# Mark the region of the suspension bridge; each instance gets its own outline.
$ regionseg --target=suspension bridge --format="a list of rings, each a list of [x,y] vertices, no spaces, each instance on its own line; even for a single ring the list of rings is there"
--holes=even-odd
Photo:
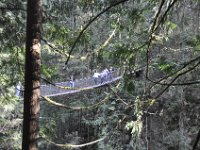
[[[63,95],[71,94],[79,92],[85,90],[87,90],[100,87],[105,85],[110,84],[119,80],[123,77],[119,75],[119,71],[115,71],[113,72],[112,72],[111,76],[107,78],[104,82],[101,83],[100,80],[96,85],[93,78],[94,77],[88,77],[83,79],[75,80],[74,82],[74,86],[72,89],[70,86],[70,82],[60,82],[52,84],[41,85],[41,95],[49,97],[53,97]]]

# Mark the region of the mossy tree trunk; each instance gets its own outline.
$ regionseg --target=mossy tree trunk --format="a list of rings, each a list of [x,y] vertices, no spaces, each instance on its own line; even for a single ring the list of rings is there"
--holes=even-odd
[[[40,89],[40,75],[41,53],[41,45],[40,47],[41,31],[40,31],[42,16],[42,0],[28,0],[27,9],[27,27],[26,42],[25,75],[25,82],[24,103],[24,107],[23,128],[23,132],[22,149],[25,150],[38,150],[37,141],[39,137],[39,115],[40,107],[39,103]]]

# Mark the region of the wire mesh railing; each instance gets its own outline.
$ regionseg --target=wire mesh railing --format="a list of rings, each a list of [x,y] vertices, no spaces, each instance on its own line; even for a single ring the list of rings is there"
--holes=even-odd
[[[74,86],[72,88],[72,83],[71,85],[70,81],[64,82],[55,83],[55,85],[47,84],[49,85],[41,85],[41,95],[46,96],[54,96],[61,95],[78,92],[84,90],[84,89],[88,89],[90,88],[102,86],[102,85],[114,82],[115,81],[120,79],[121,77],[118,69],[114,71],[110,72],[105,80],[104,79],[102,83],[102,81],[100,77],[99,76],[98,81],[96,85],[92,76],[77,80],[73,81]]]

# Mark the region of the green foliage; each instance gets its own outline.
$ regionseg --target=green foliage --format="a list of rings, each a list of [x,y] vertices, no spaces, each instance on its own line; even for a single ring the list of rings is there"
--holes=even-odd
[[[13,149],[20,150],[21,148],[21,139],[22,131],[21,133],[22,123],[22,108],[19,102],[17,102],[17,98],[12,96],[6,96],[2,97],[1,95],[0,110],[0,124],[1,128],[0,141],[0,149],[8,149],[12,148]]]
[[[132,59],[134,54],[133,53],[133,52],[128,45],[123,44],[119,44],[117,45],[116,43],[115,47],[115,51],[112,53],[112,57],[111,58],[113,59],[114,63],[117,63],[122,66],[123,65],[126,63],[128,63],[128,61]]]
[[[59,78],[58,77],[57,69],[55,65],[54,67],[52,66],[47,66],[43,64],[41,66],[41,72],[45,77],[46,78],[52,80]]]
[[[65,27],[65,26],[61,24],[61,25],[51,23],[47,23],[43,25],[45,29],[44,32],[46,36],[47,34],[46,38],[52,43],[55,43],[56,47],[59,47],[61,51],[63,48],[63,46],[66,47],[70,46],[69,45],[69,43],[68,43],[71,36],[70,35],[70,31],[69,27]],[[67,52],[67,50],[65,47],[65,52]]]
[[[18,98],[17,98],[14,96],[15,92],[15,87],[14,89],[15,82],[19,76],[18,72],[12,69],[16,68],[6,61],[10,59],[5,60],[1,59],[1,62],[2,66],[0,70],[0,77],[1,75],[0,82],[0,100],[1,98],[0,106],[1,114],[0,118],[2,122],[0,122],[0,126],[5,128],[7,130],[5,134],[6,134],[6,137],[4,137],[5,141],[1,141],[4,143],[0,143],[0,145],[4,145],[9,142],[7,141],[12,141],[13,143],[13,147],[16,146],[16,150],[17,148],[18,150],[17,146],[19,147],[21,145],[16,145],[18,146],[15,145],[16,140],[12,140],[13,135],[18,134],[15,132],[19,132],[20,131],[10,132],[10,131],[12,127],[12,122],[8,119],[13,116],[13,111],[15,108],[16,103],[17,105]],[[5,126],[5,124],[8,120],[8,122]],[[18,141],[18,144],[21,142],[19,141]],[[8,147],[11,145],[7,145]],[[19,138],[18,140],[20,140]]]
[[[136,86],[135,83],[136,83],[134,78],[136,78],[132,75],[126,75],[124,79],[124,89],[130,93],[134,93],[136,89],[135,90]],[[133,80],[130,80],[131,79]]]
[[[41,118],[42,122],[41,120],[42,123],[40,124],[42,125],[40,129],[41,134],[43,134],[48,137],[53,137],[55,135],[56,131],[56,123],[55,118],[51,117],[52,118]]]
[[[198,35],[196,36],[194,36],[187,39],[186,44],[192,47],[194,47],[195,52],[196,51],[199,51],[200,49],[200,36]]]
[[[86,120],[84,117],[82,118],[85,124],[89,125],[98,126],[102,125],[106,123],[105,117],[99,117],[94,120]]]
[[[176,64],[174,62],[170,62],[163,56],[162,58],[161,56],[157,62],[152,65],[157,68],[164,73],[168,74],[174,72],[176,67]]]
[[[4,135],[1,135],[0,142],[0,148],[3,150],[10,149],[21,150],[21,138],[22,134],[21,132],[13,131],[15,132],[11,132],[9,133],[10,137],[9,139],[8,136],[8,135],[4,133],[1,133]]]
[[[169,29],[174,30],[177,28],[177,24],[176,24],[173,22],[168,20],[167,22],[166,20],[166,25],[167,25]]]
[[[171,71],[172,65],[171,65],[167,63],[163,63],[159,65],[159,69],[162,71],[170,73],[169,72]]]
[[[146,54],[146,46],[138,48],[147,42],[149,38],[149,29],[155,18],[155,14],[160,4],[160,1],[154,0],[143,0],[129,1],[113,8],[110,11],[103,14],[94,22],[90,26],[84,33],[78,42],[72,54],[74,55],[70,61],[66,70],[60,70],[67,58],[62,54],[67,54],[71,48],[80,32],[90,19],[102,10],[116,1],[110,0],[105,1],[99,0],[62,1],[52,0],[44,0],[43,33],[42,37],[55,46],[57,51],[55,56],[55,51],[43,43],[41,73],[46,78],[53,81],[64,80],[70,74],[76,74],[77,78],[84,77],[94,69],[101,69],[107,66],[114,66],[122,69],[125,73],[123,80],[114,89],[116,94],[124,99],[117,98],[109,93],[110,98],[108,102],[101,105],[88,117],[87,115],[81,118],[85,125],[91,126],[98,131],[97,135],[103,135],[112,130],[113,135],[108,142],[98,144],[98,149],[124,149],[126,144],[120,142],[120,134],[116,127],[122,120],[122,133],[124,128],[131,131],[132,137],[129,144],[130,149],[143,149],[142,137],[140,136],[143,128],[143,102],[138,96],[147,97],[143,91],[147,89],[148,81],[141,79],[141,81],[135,79],[134,72],[137,67],[145,66]],[[17,116],[21,116],[21,112],[17,109],[19,98],[15,97],[15,87],[18,80],[23,83],[24,73],[25,30],[26,10],[26,1],[1,0],[0,5],[0,24],[0,77],[0,109],[0,126],[6,128],[0,140],[0,149],[5,148],[10,149],[12,144],[13,149],[19,149],[21,133]],[[192,25],[194,19],[189,19],[197,11],[188,8],[195,8],[198,0],[179,2],[175,9],[171,9],[170,15],[165,16],[167,21],[154,32],[152,42],[154,47],[159,49],[165,47],[178,49],[186,46],[190,46],[196,51],[200,51],[200,40],[199,35],[194,35],[194,29],[196,25]],[[176,148],[178,142],[181,149],[189,149],[189,141],[187,138],[187,134],[183,135],[175,129],[166,133],[163,130],[164,139],[164,143],[167,147]],[[175,97],[171,102],[167,96],[167,101],[164,105],[166,116],[162,116],[165,121],[175,124],[173,121],[178,118],[181,108]],[[176,64],[174,61],[165,59],[154,59],[154,52],[153,55],[153,66],[162,73],[169,74],[175,70]],[[42,132],[50,136],[54,139],[56,136],[56,123],[55,119],[57,115],[52,118],[43,122]],[[102,49],[98,56],[95,53],[95,49],[100,47],[105,41],[110,32],[113,28],[117,28],[115,35],[109,42],[108,46]],[[60,114],[60,120],[63,124],[68,122],[70,113],[63,110]],[[70,105],[75,106],[85,106],[79,99],[83,97],[80,96]],[[147,105],[152,107],[157,104],[157,100],[152,99],[147,101]],[[166,12],[167,1],[162,9],[160,17]],[[13,8],[21,8],[19,9],[4,9],[4,7]],[[169,93],[173,96],[173,90],[169,89]],[[60,110],[56,108],[51,110],[56,112]],[[161,89],[156,86],[156,93]],[[185,55],[186,60],[191,58]],[[51,109],[48,105],[45,109]],[[100,95],[94,94],[95,98]],[[128,105],[133,103],[134,107]],[[122,116],[126,116],[124,121]],[[113,97],[118,100],[112,100]],[[155,75],[160,75],[155,72]],[[97,102],[96,100],[89,100]]]
[[[134,102],[134,114],[136,117],[136,121],[131,121],[126,123],[125,129],[130,130],[131,130],[131,133],[134,139],[136,139],[140,137],[142,131],[143,125],[142,116],[143,114],[142,103],[139,97],[136,97],[135,101]]]
[[[91,37],[92,31],[90,30],[86,30],[81,37],[80,41],[76,44],[79,45],[85,46],[84,45],[84,44],[88,44],[91,39]],[[77,35],[76,37],[79,35],[82,30],[82,27],[80,28],[75,32]]]
[[[139,137],[141,134],[141,130],[142,132],[143,125],[142,121],[132,121],[130,122],[129,122],[126,124],[125,129],[130,130],[131,130],[131,133],[134,138],[137,137]]]

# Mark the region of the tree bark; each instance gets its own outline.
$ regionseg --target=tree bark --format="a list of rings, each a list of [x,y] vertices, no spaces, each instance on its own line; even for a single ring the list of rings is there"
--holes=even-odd
[[[41,45],[40,47],[41,32],[42,10],[42,0],[28,0],[27,9],[27,16],[26,39],[25,72],[25,83],[24,102],[24,106],[23,127],[22,148],[22,150],[38,150],[37,141],[39,137],[39,115],[40,107],[39,103],[40,91],[40,75],[41,53]]]

